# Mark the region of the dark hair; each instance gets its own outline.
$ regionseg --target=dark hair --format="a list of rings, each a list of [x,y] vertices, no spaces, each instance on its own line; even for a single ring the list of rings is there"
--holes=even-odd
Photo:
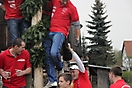
[[[17,38],[13,41],[12,46],[13,47],[17,45],[19,48],[21,46],[22,42],[24,42],[21,38]]]
[[[61,74],[60,74],[58,78],[63,77],[64,77],[65,82],[66,81],[70,81],[69,86],[71,84],[72,80],[72,75],[69,73],[63,73]]]
[[[110,71],[111,72],[116,76],[122,76],[122,71],[121,67],[116,65],[117,66],[112,67]]]

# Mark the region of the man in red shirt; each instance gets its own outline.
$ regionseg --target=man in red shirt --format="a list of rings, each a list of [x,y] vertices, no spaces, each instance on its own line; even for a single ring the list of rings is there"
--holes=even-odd
[[[10,48],[6,50],[1,52],[0,55],[0,74],[2,77],[3,84],[3,88],[26,88],[26,75],[30,73],[31,72],[31,68],[30,57],[29,53],[26,49],[25,51],[25,43],[22,39],[18,38],[14,40],[12,47],[10,47]]]
[[[49,5],[52,10],[50,25],[50,29],[49,29],[50,31],[46,37],[45,38],[43,44],[46,50],[46,56],[45,61],[46,69],[49,81],[47,85],[43,88],[48,88],[53,86],[57,86],[57,84],[56,69],[57,69],[59,71],[63,68],[63,64],[61,60],[60,50],[65,39],[66,38],[67,38],[71,24],[71,23],[74,24],[76,31],[76,40],[79,41],[80,33],[80,25],[79,18],[76,7],[72,4],[70,0],[51,0],[51,2],[49,2]],[[56,68],[55,70],[55,66]]]
[[[23,0],[3,0],[3,5],[1,2],[0,4],[0,8],[1,8],[6,11],[5,15],[5,19],[7,20],[8,29],[9,31],[10,43],[9,41],[10,45],[11,45],[14,40],[15,39],[19,37],[21,37],[21,35],[25,32],[25,28],[28,28],[30,24],[30,23],[25,20],[24,19],[22,15],[22,13],[19,7],[20,7],[20,5],[25,1]]]
[[[92,88],[91,82],[90,82],[88,73],[85,68],[81,60],[77,54],[71,49],[70,44],[68,47],[72,54],[72,56],[76,62],[77,65],[72,65],[70,68],[70,72],[72,76],[73,80],[73,86],[72,84],[73,87],[71,88]]]
[[[113,67],[112,67],[109,74],[109,78],[112,84],[111,83],[110,88],[131,88],[122,78],[122,70],[119,66],[115,66]]]

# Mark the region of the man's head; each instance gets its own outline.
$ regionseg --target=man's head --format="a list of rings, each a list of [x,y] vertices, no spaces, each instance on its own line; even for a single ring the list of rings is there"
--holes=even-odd
[[[67,4],[69,0],[61,0],[61,5],[65,6]]]
[[[25,42],[20,38],[16,38],[13,42],[12,47],[15,53],[17,54],[21,54],[22,51],[25,50]]]
[[[70,68],[70,72],[73,78],[73,80],[74,80],[78,79],[79,71],[79,69],[77,65],[72,65]]]
[[[120,66],[115,66],[111,68],[109,74],[109,78],[111,82],[112,83],[116,82],[119,78],[120,80],[122,76],[122,70]]]
[[[72,75],[69,73],[63,73],[59,75],[58,80],[59,78],[59,82],[58,85],[59,83],[59,88],[69,88],[70,85],[72,81]]]

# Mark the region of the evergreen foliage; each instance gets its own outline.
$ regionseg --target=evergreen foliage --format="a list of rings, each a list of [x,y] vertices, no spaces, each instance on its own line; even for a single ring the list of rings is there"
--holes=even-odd
[[[106,11],[104,11],[105,7],[104,3],[103,3],[99,0],[95,0],[95,4],[93,4],[92,9],[93,9],[92,13],[94,14],[92,15],[88,15],[91,17],[92,21],[85,21],[88,23],[87,26],[90,29],[88,30],[87,30],[90,35],[93,35],[90,37],[86,37],[86,40],[87,38],[90,42],[90,46],[89,44],[87,47],[89,50],[88,55],[90,60],[90,64],[100,65],[105,66],[113,64],[114,60],[114,52],[112,50],[112,45],[111,47],[112,42],[111,40],[107,40],[108,36],[106,35],[111,31],[107,29],[113,25],[108,25],[112,22],[110,21],[105,21],[108,16],[109,15],[105,15]]]
[[[33,67],[37,68],[39,66],[44,66],[45,48],[44,50],[44,47],[42,46],[42,42],[47,33],[47,32],[49,28],[50,16],[46,15],[43,14],[42,17],[41,21],[37,23],[38,24],[32,26],[27,29],[26,28],[26,32],[22,37],[26,43],[26,47],[30,53],[31,57],[31,60]],[[29,21],[31,21],[31,18],[36,14],[39,9],[40,11],[40,6],[42,6],[44,2],[46,2],[49,0],[25,0],[23,4],[20,7],[20,8],[22,11],[22,13],[25,19]]]
[[[85,39],[85,36],[83,34],[82,39],[81,47],[82,49],[82,56],[83,60],[87,60],[87,57],[86,59],[87,55],[87,48],[86,47],[87,43]]]
[[[22,11],[22,15],[24,16],[25,20],[30,21],[31,19],[37,12],[40,8],[43,3],[43,0],[26,0],[21,4],[20,8]],[[46,1],[48,0],[44,0]]]
[[[37,24],[28,28],[27,30],[26,28],[26,32],[22,37],[26,43],[26,47],[30,53],[31,57],[31,61],[33,65],[33,67],[37,67],[38,65],[42,66],[44,65],[43,62],[44,64],[45,50],[44,48],[41,44],[42,42],[47,33],[47,31],[49,27],[49,22],[48,22],[50,18],[49,16],[45,15],[43,15],[43,20],[42,20]]]

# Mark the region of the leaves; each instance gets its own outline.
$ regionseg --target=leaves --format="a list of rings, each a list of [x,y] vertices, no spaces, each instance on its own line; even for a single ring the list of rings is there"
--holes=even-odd
[[[43,40],[46,35],[49,28],[49,25],[50,17],[46,15],[43,15],[42,19],[43,20],[39,22],[35,25],[28,28],[25,33],[22,37],[26,43],[26,47],[30,53],[31,57],[31,60],[33,67],[37,67],[39,64],[39,66],[43,66],[44,64],[45,50],[43,46],[41,45]]]
[[[24,16],[25,20],[30,21],[31,19],[37,12],[40,8],[40,7],[43,3],[43,1],[41,0],[26,0],[21,4],[20,8],[22,11],[22,15]]]
[[[44,64],[44,60],[43,62],[45,55],[45,51],[44,47],[41,46],[43,45],[41,45],[44,38],[47,33],[47,31],[49,28],[50,17],[46,15],[43,15],[42,18],[42,20],[35,25],[30,27],[27,30],[26,28],[26,33],[21,37],[25,40],[26,44],[26,47],[30,53],[31,55],[31,60],[33,67],[43,66]],[[49,0],[26,0],[21,4],[20,8],[22,11],[22,15],[24,16],[25,20],[30,21],[31,21],[31,19],[37,12],[40,8],[40,6],[44,3],[42,2],[46,2]]]
[[[131,86],[132,86],[132,71],[124,71],[122,76],[125,81]]]
[[[42,46],[38,48],[32,48],[28,51],[30,51],[31,59],[32,57],[31,62],[33,65],[33,67],[37,67],[39,64],[39,66],[43,66],[45,54],[45,50],[43,46]]]

